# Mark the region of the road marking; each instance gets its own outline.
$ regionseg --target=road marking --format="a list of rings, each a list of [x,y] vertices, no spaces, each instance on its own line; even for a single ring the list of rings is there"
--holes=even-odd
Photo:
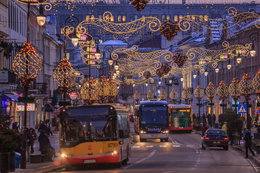
[[[164,145],[159,145],[159,147],[167,148],[166,147],[168,146]]]
[[[181,145],[175,144],[174,143],[173,147],[181,147]]]
[[[138,146],[134,146],[131,148],[140,148],[140,146],[136,145]]]
[[[250,159],[247,159],[250,164],[253,168],[256,173],[259,171],[257,169],[259,168],[255,166]]]
[[[180,144],[178,142],[174,140],[170,137],[169,138],[173,145],[174,144]]]
[[[156,150],[153,150],[149,155],[135,162],[130,165],[123,167],[123,169],[127,169],[136,165],[154,156],[156,152]]]
[[[150,145],[145,147],[150,148],[155,147],[152,145]]]
[[[186,147],[193,148],[195,146],[191,145],[186,145]]]

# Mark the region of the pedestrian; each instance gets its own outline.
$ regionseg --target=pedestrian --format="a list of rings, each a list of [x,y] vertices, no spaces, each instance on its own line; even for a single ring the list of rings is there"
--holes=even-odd
[[[28,145],[31,150],[31,151],[29,152],[34,153],[34,142],[37,138],[37,136],[35,130],[32,128],[29,129],[28,138]]]
[[[204,123],[202,127],[202,136],[204,136],[206,131],[207,131],[208,127],[206,123]]]
[[[16,131],[20,130],[19,129],[19,127],[17,122],[14,122],[12,125],[12,129],[14,129]]]
[[[216,115],[214,114],[212,114],[212,124],[215,129],[216,127]]]
[[[41,132],[38,138],[39,144],[39,149],[42,155],[46,155],[46,156],[51,158],[55,156],[55,149],[51,146],[50,141],[46,133],[45,132]]]
[[[227,122],[223,122],[225,123],[223,124],[221,129],[225,131],[226,135],[228,130],[227,124],[228,126]]]
[[[252,138],[250,129],[246,129],[244,132],[245,147],[246,153],[246,158],[248,158],[248,150],[250,150],[250,151],[254,157],[255,155],[251,147],[252,143]]]
[[[207,124],[206,117],[205,113],[203,113],[202,118],[202,122],[203,124]]]
[[[211,128],[212,126],[212,119],[211,114],[208,114],[207,116],[208,124]]]

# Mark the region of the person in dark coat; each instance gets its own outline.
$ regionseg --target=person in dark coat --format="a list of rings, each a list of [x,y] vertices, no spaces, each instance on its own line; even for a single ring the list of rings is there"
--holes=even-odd
[[[245,130],[244,135],[245,144],[246,154],[246,158],[248,158],[248,150],[250,150],[250,151],[254,157],[255,155],[251,147],[252,143],[252,138],[250,129],[246,129],[248,130]]]
[[[38,138],[37,137],[35,130],[32,128],[29,129],[28,138],[28,145],[31,150],[31,153],[34,153],[34,147],[33,149],[34,145],[34,141]]]
[[[40,147],[39,148],[41,149],[39,149],[41,153],[41,154],[46,155],[48,155],[52,157],[55,156],[55,149],[51,146],[50,141],[47,135],[43,132],[41,132],[38,138],[39,143]]]

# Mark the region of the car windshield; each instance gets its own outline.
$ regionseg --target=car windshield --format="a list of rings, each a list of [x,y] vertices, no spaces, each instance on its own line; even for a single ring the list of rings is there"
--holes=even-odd
[[[145,106],[146,107],[142,107],[142,113],[141,124],[145,125],[148,124],[164,124],[162,125],[167,124],[167,107],[163,106]]]
[[[225,132],[221,130],[208,130],[206,134],[209,135],[225,135]]]
[[[93,114],[95,115],[79,116],[68,117],[61,120],[61,143],[63,143],[63,145],[71,145],[82,142],[87,141],[98,141],[111,140],[116,139],[116,117],[114,116],[103,114]]]

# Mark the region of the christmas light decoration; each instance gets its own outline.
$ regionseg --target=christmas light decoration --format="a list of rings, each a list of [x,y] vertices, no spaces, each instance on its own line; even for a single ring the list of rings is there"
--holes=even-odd
[[[236,106],[236,103],[239,97],[240,97],[239,86],[239,80],[237,78],[233,78],[231,83],[230,84],[228,89],[230,96],[234,99],[235,103]]]
[[[140,11],[144,9],[149,2],[151,0],[130,0],[130,2],[134,7],[137,11]]]
[[[170,99],[173,100],[174,104],[177,100],[178,98],[178,92],[173,88],[170,93],[169,96]]]
[[[180,30],[179,24],[178,23],[171,20],[169,20],[164,22],[163,22],[161,26],[160,27],[160,31],[163,36],[165,36],[165,38],[169,41],[173,40],[173,38],[177,35],[179,30]]]
[[[210,82],[206,88],[205,92],[206,94],[206,95],[212,104],[212,102],[214,97],[216,93],[216,90],[214,86],[213,82]]]
[[[14,73],[22,83],[24,87],[29,87],[30,84],[38,75],[39,74],[42,67],[42,61],[41,57],[37,54],[35,48],[33,47],[31,42],[24,42],[21,49],[20,50],[17,55],[13,58],[12,65],[12,69]]]
[[[185,100],[186,104],[189,100],[191,96],[191,92],[189,88],[184,88],[182,92],[182,98]]]
[[[258,96],[260,100],[260,68],[257,73],[253,79],[252,81],[252,85],[255,92]]]

